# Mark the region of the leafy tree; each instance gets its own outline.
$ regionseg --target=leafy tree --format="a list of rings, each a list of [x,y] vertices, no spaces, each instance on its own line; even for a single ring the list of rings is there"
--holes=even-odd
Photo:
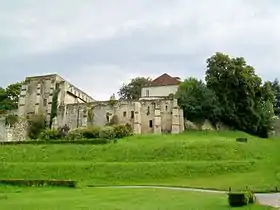
[[[276,79],[272,82],[268,81],[267,83],[269,83],[274,93],[274,102],[273,104],[274,108],[274,112],[276,116],[280,116],[280,85],[278,79]]]
[[[13,84],[9,85],[6,89],[0,87],[0,112],[4,112],[8,110],[10,110],[17,109],[18,105],[18,102],[21,89],[22,82],[20,82]]]
[[[22,82],[17,82],[17,83],[9,85],[6,89],[6,93],[9,99],[10,103],[10,108],[13,109],[17,109],[18,105],[19,98],[21,90]]]
[[[133,79],[127,84],[123,84],[118,93],[118,94],[120,97],[120,99],[131,100],[138,100],[141,96],[141,89],[151,81],[151,78],[139,77],[137,77]]]
[[[178,99],[178,103],[183,110],[185,115],[189,120],[194,121],[198,121],[208,119],[215,122],[219,118],[220,112],[214,92],[207,88],[207,86],[202,81],[195,78],[190,77],[180,84],[176,96]]]
[[[217,53],[208,59],[207,59],[206,82],[208,88],[214,91],[221,106],[221,120],[225,123],[236,128],[236,129],[245,131],[249,133],[261,136],[266,137],[271,128],[273,112],[270,108],[273,102],[273,93],[270,85],[266,84],[262,85],[262,81],[260,77],[255,74],[254,68],[246,63],[245,59],[241,57],[233,58],[221,53]]]

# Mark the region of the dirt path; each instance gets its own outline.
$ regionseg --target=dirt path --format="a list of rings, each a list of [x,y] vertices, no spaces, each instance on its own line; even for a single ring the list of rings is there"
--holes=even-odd
[[[187,188],[173,187],[155,186],[107,186],[105,187],[95,187],[98,188],[123,188],[144,188],[161,189],[174,190],[185,191],[198,192],[209,193],[213,193],[224,194],[228,192],[224,191],[208,190],[203,189]],[[257,202],[262,205],[271,206],[276,208],[280,208],[280,193],[266,193],[268,194],[260,193],[256,193]]]

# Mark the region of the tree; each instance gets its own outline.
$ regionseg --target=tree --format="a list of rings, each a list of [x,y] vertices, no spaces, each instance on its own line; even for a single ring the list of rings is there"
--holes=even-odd
[[[6,93],[11,103],[11,109],[17,109],[18,105],[19,98],[21,90],[21,85],[22,87],[23,82],[17,82],[17,83],[9,85],[6,89]]]
[[[278,79],[276,79],[272,82],[268,81],[267,83],[269,83],[274,93],[274,102],[273,104],[274,108],[274,112],[276,116],[280,116],[280,85]]]
[[[141,89],[151,81],[151,78],[139,77],[137,77],[133,79],[127,84],[123,84],[118,93],[118,94],[120,97],[120,99],[129,100],[138,100],[141,96]]]
[[[19,97],[21,89],[22,83],[23,82],[19,82],[14,84],[9,85],[6,89],[0,87],[0,112],[4,112],[8,110],[12,110],[17,109],[18,105]]]
[[[220,112],[214,92],[207,88],[206,84],[201,81],[191,77],[181,83],[176,94],[176,98],[178,98],[178,103],[183,110],[185,115],[189,120],[194,122],[206,119],[208,119],[214,122],[219,118]]]
[[[266,137],[271,128],[273,111],[269,108],[273,102],[272,98],[273,94],[270,85],[266,84],[262,85],[262,81],[260,77],[255,74],[254,68],[246,63],[245,59],[241,57],[233,58],[221,53],[218,53],[207,59],[206,82],[208,88],[214,91],[221,106],[221,121],[240,130],[261,136]]]

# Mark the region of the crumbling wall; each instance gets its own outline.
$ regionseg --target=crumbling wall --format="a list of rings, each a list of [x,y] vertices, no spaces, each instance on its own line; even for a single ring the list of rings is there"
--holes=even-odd
[[[66,124],[72,129],[80,127],[92,125],[103,126],[110,122],[114,115],[117,119],[117,124],[130,124],[134,129],[136,133],[171,133],[174,126],[176,127],[175,133],[181,132],[184,130],[184,126],[182,118],[182,113],[178,107],[176,107],[177,115],[174,117],[174,104],[177,105],[174,100],[166,99],[158,99],[154,100],[128,101],[113,101],[115,100],[94,102],[85,104],[75,104],[61,105],[58,107],[57,126],[62,126]],[[176,125],[172,125],[176,121]]]
[[[5,141],[7,138],[6,128],[5,123],[5,117],[1,117],[0,120],[0,141]]]
[[[18,118],[18,122],[17,122],[13,125],[6,125],[6,121],[5,117],[1,117],[3,118],[0,118],[0,141],[21,141],[25,140],[27,136],[27,132],[28,124],[25,118]]]

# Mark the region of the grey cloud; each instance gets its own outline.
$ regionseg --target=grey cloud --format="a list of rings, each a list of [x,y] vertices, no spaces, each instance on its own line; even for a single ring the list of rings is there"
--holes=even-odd
[[[231,1],[201,1],[197,2],[176,0],[172,4],[166,0],[157,2],[153,1],[130,1],[122,0],[118,1],[110,0],[111,4],[106,1],[84,1],[79,5],[73,1],[67,1],[69,6],[57,5],[50,0],[48,4],[40,5],[34,1],[26,0],[15,8],[15,18],[9,18],[1,13],[1,0],[0,1],[0,26],[5,22],[6,31],[0,32],[0,69],[1,73],[0,86],[23,79],[26,76],[47,73],[58,73],[93,96],[98,99],[105,99],[119,88],[122,82],[133,76],[156,76],[165,72],[181,77],[196,76],[203,79],[206,59],[218,50],[236,56],[244,56],[248,63],[256,67],[258,73],[266,79],[272,79],[278,77],[280,33],[280,28],[276,23],[280,20],[279,5],[278,1],[241,1],[237,0]],[[6,26],[9,20],[13,27]],[[7,10],[12,9],[12,5],[8,5]],[[76,7],[78,12],[74,13]],[[32,5],[28,6],[31,1]]]

